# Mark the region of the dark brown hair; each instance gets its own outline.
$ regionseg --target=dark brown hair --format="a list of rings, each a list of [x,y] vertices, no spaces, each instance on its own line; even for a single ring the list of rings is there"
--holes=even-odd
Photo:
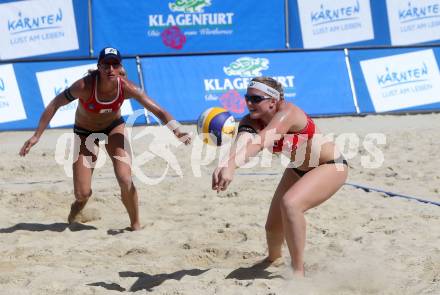
[[[99,71],[96,69],[89,69],[86,75],[90,75],[90,76],[94,77],[99,74]]]

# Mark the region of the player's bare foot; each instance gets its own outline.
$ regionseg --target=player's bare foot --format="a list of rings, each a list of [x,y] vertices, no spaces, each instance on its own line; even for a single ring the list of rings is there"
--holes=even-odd
[[[293,277],[297,279],[305,278],[305,271],[304,264],[301,268],[297,269],[296,270],[293,266],[293,262],[292,265]]]
[[[82,202],[76,201],[74,201],[71,206],[71,208],[70,212],[68,216],[68,223],[71,224],[75,221],[75,219],[84,207],[86,205],[87,201]]]
[[[282,257],[272,258],[268,256],[260,263],[267,264],[267,267],[271,266],[276,267],[278,267],[284,265],[284,261]]]
[[[135,223],[131,225],[130,229],[133,231],[137,231],[142,229],[141,225],[139,224],[141,223]]]

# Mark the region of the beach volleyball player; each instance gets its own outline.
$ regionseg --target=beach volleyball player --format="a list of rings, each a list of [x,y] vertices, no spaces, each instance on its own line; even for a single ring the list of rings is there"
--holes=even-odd
[[[282,243],[286,240],[291,259],[291,265],[296,276],[304,276],[304,253],[306,237],[306,224],[304,213],[308,210],[320,204],[330,198],[345,182],[348,172],[348,164],[332,142],[318,139],[320,135],[313,120],[298,107],[291,103],[284,100],[284,93],[282,85],[271,77],[258,77],[252,79],[248,87],[245,97],[249,113],[239,123],[238,134],[227,160],[216,168],[212,177],[212,188],[217,191],[226,190],[233,178],[235,169],[245,163],[266,147],[275,153],[282,152],[290,157],[291,163],[287,166],[275,192],[272,200],[265,225],[268,249],[268,256],[264,262],[273,263],[282,256]],[[275,139],[277,134],[282,138],[272,141],[271,136]],[[252,140],[257,134],[261,140]],[[239,142],[245,142],[240,150]]]
[[[23,145],[19,154],[24,157],[40,139],[43,132],[58,109],[77,99],[79,100],[75,116],[75,121],[73,131],[77,136],[75,136],[75,148],[79,155],[77,160],[73,164],[73,179],[75,200],[72,205],[67,222],[72,223],[77,215],[84,207],[92,194],[91,182],[93,171],[93,165],[96,161],[98,152],[96,135],[92,139],[92,148],[87,146],[86,139],[93,134],[100,133],[106,135],[108,140],[105,146],[113,164],[114,170],[121,192],[121,199],[129,215],[131,229],[136,230],[140,229],[138,202],[138,195],[132,180],[131,163],[124,162],[117,159],[119,157],[130,157],[131,153],[129,142],[124,135],[125,122],[121,115],[121,107],[125,99],[133,98],[155,115],[172,130],[176,137],[188,145],[191,140],[187,133],[183,132],[171,114],[162,108],[152,99],[130,81],[125,78],[121,61],[121,55],[117,49],[108,47],[101,50],[98,60],[97,69],[75,82],[63,92],[56,96],[48,105],[41,116],[38,126],[34,133]]]

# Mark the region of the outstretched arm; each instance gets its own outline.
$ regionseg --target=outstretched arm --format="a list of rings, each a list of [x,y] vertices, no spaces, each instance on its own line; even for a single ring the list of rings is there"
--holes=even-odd
[[[255,138],[245,144],[237,145],[237,148],[231,152],[227,162],[225,166],[235,169],[243,165],[265,148],[269,148],[273,146],[275,140],[278,140],[288,132],[291,127],[297,129],[296,125],[300,122],[302,118],[298,120],[298,116],[295,115],[296,109],[288,107],[284,110],[280,111],[276,114],[265,128],[258,132]]]
[[[39,122],[38,126],[33,135],[25,142],[20,150],[19,155],[24,156],[29,153],[30,149],[38,142],[41,136],[58,109],[63,106],[68,104],[79,96],[81,91],[81,82],[77,81],[69,88],[57,95],[47,106],[41,116]]]
[[[255,135],[247,132],[240,132],[240,127],[239,128],[239,132],[236,137],[229,151],[229,155],[227,156],[226,161],[221,162],[217,168],[214,171],[212,175],[212,189],[218,192],[221,190],[226,190],[226,189],[233,178],[235,167],[229,167],[229,162],[231,158],[235,158],[237,150],[241,150],[249,144],[256,139]],[[242,123],[241,121],[240,125],[241,127]]]
[[[149,111],[153,113],[156,117],[174,133],[177,138],[186,144],[191,144],[191,137],[185,132],[181,131],[181,125],[171,114],[161,107],[151,98],[143,91],[131,82],[127,80],[125,80],[126,85],[125,90],[126,97],[133,97],[143,106]]]
[[[301,124],[303,118],[301,118],[302,112],[294,106],[288,106],[283,110],[279,111],[265,128],[260,131],[255,137],[249,139],[249,135],[244,137],[247,132],[239,133],[227,159],[228,160],[224,162],[214,171],[212,179],[212,189],[219,191],[222,190],[226,190],[232,180],[236,168],[242,166],[264,149],[273,146],[274,141],[279,139],[288,132],[291,127],[298,128]]]

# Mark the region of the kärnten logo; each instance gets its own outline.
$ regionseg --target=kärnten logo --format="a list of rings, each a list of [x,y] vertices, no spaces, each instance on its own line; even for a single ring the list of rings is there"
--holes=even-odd
[[[350,21],[354,19],[358,19],[361,10],[359,1],[357,0],[352,5],[348,5],[334,8],[328,8],[321,4],[320,9],[316,11],[312,11],[310,15],[312,24],[316,26],[317,25],[327,24],[330,23],[344,21]]]
[[[173,3],[169,3],[169,9],[174,12],[196,13],[204,12],[204,7],[210,6],[211,4],[211,0],[177,0]]]
[[[385,67],[385,73],[379,74],[376,77],[378,85],[382,88],[387,88],[397,86],[404,84],[422,82],[428,81],[429,75],[428,67],[427,63],[423,62],[418,66],[411,67],[404,70],[394,70],[389,67]]]
[[[59,7],[57,12],[50,14],[31,16],[23,15],[22,12],[18,12],[18,17],[11,19],[9,19],[7,24],[9,33],[13,35],[16,34],[23,33],[31,31],[38,30],[57,29],[59,25],[63,20],[63,11]]]
[[[242,77],[251,77],[262,76],[262,71],[269,69],[269,60],[266,58],[260,58],[242,57],[234,61],[228,66],[223,68],[225,74],[229,76],[235,75]]]
[[[406,23],[414,21],[422,20],[430,18],[440,18],[440,5],[437,3],[432,3],[424,5],[417,5],[417,3],[413,3],[409,0],[405,8],[398,10],[398,16],[401,23]]]

